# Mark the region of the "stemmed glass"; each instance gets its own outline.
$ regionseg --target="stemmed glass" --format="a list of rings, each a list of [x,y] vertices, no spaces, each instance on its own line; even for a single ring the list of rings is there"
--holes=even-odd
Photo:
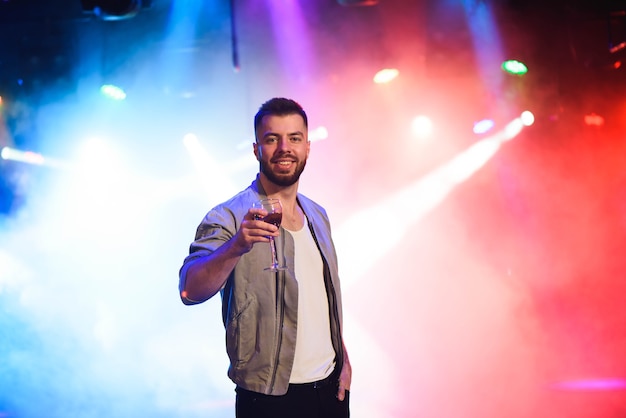
[[[257,215],[257,219],[274,225],[280,227],[282,220],[282,207],[279,199],[275,198],[266,198],[253,203],[253,208],[261,208],[267,211],[267,215],[263,217]],[[272,265],[263,269],[267,271],[276,271],[285,270],[287,267],[279,265],[278,260],[275,241],[273,236],[268,236],[269,240],[272,260]]]

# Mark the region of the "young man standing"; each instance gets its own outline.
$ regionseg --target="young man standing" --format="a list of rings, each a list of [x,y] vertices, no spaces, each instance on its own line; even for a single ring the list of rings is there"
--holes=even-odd
[[[250,186],[227,201],[210,210],[198,227],[194,241],[180,271],[179,289],[183,304],[198,304],[220,292],[222,299],[222,314],[226,332],[226,347],[230,360],[228,375],[236,385],[236,417],[241,418],[318,418],[349,417],[349,392],[351,381],[351,367],[342,337],[342,307],[336,255],[327,214],[322,207],[298,192],[299,178],[305,167],[310,150],[307,115],[299,104],[290,99],[274,98],[262,104],[254,119],[255,136],[254,153],[261,166],[257,177]],[[281,227],[259,220],[267,214],[263,209],[252,208],[254,202],[266,198],[279,198],[283,209]],[[270,263],[270,251],[267,245],[270,236],[275,239],[285,269],[277,272],[264,270]]]

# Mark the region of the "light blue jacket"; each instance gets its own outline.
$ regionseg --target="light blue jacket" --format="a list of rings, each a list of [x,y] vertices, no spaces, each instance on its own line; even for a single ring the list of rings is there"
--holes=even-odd
[[[280,237],[276,239],[279,256],[289,269],[275,273],[263,270],[271,263],[270,251],[266,244],[255,244],[251,251],[243,255],[229,276],[221,292],[223,321],[226,329],[226,347],[230,362],[228,374],[233,382],[247,390],[272,395],[282,395],[286,393],[294,359],[297,330],[298,283],[295,277],[294,260],[294,241],[290,233],[281,226]],[[198,227],[194,241],[180,271],[180,290],[184,288],[187,270],[191,261],[211,253],[234,236],[252,203],[266,196],[258,177],[252,184],[229,200],[210,210]],[[342,327],[342,305],[336,253],[331,236],[330,224],[325,210],[319,205],[299,193],[297,199],[307,218],[309,227],[321,253],[324,267],[324,277],[330,311],[331,336],[336,355],[336,368],[341,369],[343,362]]]

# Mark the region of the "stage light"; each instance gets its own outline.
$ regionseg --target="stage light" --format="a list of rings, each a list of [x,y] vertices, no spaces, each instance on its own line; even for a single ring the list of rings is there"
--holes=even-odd
[[[609,50],[609,52],[613,54],[614,53],[618,52],[626,48],[626,42],[622,42],[614,46],[612,46]]]
[[[595,126],[599,127],[604,125],[605,121],[603,117],[595,113],[589,113],[591,114],[586,114],[584,117],[585,124],[588,126]]]
[[[527,66],[523,63],[519,61],[515,60],[508,60],[503,62],[502,66],[501,66],[504,71],[510,74],[521,76],[527,74],[528,70]]]
[[[411,130],[415,136],[421,139],[425,139],[431,136],[434,129],[432,120],[428,117],[424,115],[421,115],[414,118],[411,125]]]
[[[123,89],[117,86],[109,84],[104,84],[106,85],[101,86],[100,91],[104,96],[114,100],[123,100],[126,98],[126,94]]]
[[[198,139],[196,135],[192,133],[189,133],[183,136],[183,142],[186,148],[187,148],[191,151],[193,151],[195,147],[199,146],[199,142]]]
[[[519,117],[507,124],[504,129],[478,141],[463,151],[403,189],[399,190],[373,205],[360,210],[338,227],[334,237],[338,249],[343,255],[343,265],[348,266],[342,278],[342,286],[351,286],[364,274],[402,239],[406,230],[425,216],[439,204],[460,184],[467,180],[490,160],[496,153],[504,142],[513,139],[524,127]],[[370,232],[363,229],[363,222],[373,219],[383,219],[388,213],[390,207],[396,208],[394,215],[396,226],[378,246],[372,247],[367,237]],[[415,119],[419,124],[431,121],[425,115]]]
[[[393,69],[387,68],[388,69],[383,69],[377,72],[374,77],[374,83],[379,84],[383,84],[388,83],[394,79],[399,75],[399,71],[397,69]]]
[[[91,13],[101,20],[110,21],[129,19],[136,16],[142,7],[142,0],[81,0],[82,7],[84,12]]]
[[[478,135],[486,133],[492,129],[495,125],[494,121],[490,119],[484,119],[475,123],[473,128],[473,132]]]
[[[38,165],[43,165],[45,162],[45,158],[40,154],[34,152],[28,151],[23,151],[5,146],[1,149],[0,153],[0,157],[4,160],[8,160],[21,162],[29,164]]]
[[[533,125],[535,121],[535,117],[533,113],[529,111],[524,111],[520,116],[520,120],[521,120],[524,126],[529,126]]]
[[[53,168],[67,170],[72,167],[67,162],[53,158],[45,157],[41,154],[31,151],[25,151],[5,146],[0,149],[0,159],[41,166],[45,166]]]

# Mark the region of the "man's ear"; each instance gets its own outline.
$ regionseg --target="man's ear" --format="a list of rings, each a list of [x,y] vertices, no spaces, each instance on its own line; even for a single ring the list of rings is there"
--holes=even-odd
[[[261,150],[259,148],[257,143],[255,142],[253,142],[253,148],[254,154],[258,162],[259,160],[260,162],[260,154]]]

